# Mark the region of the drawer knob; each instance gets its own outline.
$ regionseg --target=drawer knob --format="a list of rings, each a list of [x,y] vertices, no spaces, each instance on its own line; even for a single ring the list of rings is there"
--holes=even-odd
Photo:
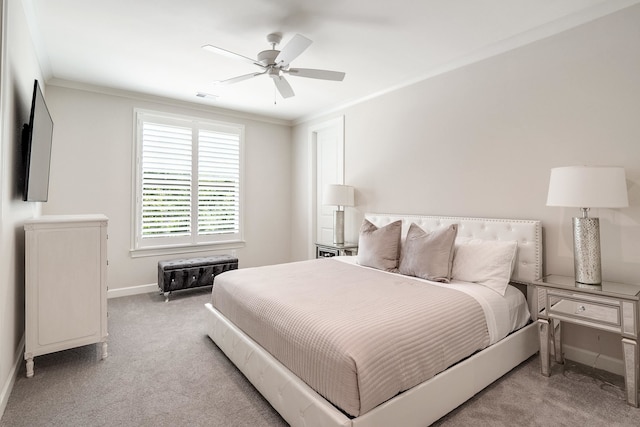
[[[586,309],[584,305],[581,305],[577,307],[576,313],[580,313],[585,311]]]

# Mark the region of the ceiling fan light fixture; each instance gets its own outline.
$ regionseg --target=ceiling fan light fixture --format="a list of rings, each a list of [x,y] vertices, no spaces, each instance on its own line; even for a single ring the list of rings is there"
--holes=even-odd
[[[276,78],[281,76],[280,69],[272,67],[267,71],[268,76],[272,78]]]

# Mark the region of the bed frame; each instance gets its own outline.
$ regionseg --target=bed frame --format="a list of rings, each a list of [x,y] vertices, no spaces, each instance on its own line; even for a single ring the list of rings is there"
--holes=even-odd
[[[307,385],[208,303],[205,307],[208,311],[207,334],[291,426],[341,426],[364,427],[396,425],[411,426],[427,426],[469,399],[481,390],[537,352],[539,347],[536,323],[532,323],[517,331],[491,346],[458,363],[425,382],[391,399],[370,411],[356,418],[349,418]],[[518,240],[518,252],[512,280],[516,284],[530,283],[542,275],[542,234],[540,221],[511,219],[495,219],[384,214],[365,214],[366,218],[378,227],[397,220],[403,220],[402,235],[403,241],[411,223],[415,223],[428,232],[454,223],[459,225],[458,236],[480,238],[486,240]],[[528,297],[530,311],[535,306]]]

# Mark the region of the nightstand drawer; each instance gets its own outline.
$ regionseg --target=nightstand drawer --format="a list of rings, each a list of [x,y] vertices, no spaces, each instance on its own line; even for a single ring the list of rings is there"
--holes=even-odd
[[[566,299],[564,299],[553,305],[550,311],[551,317],[555,314],[565,315],[582,319],[592,320],[598,322],[609,324],[616,326],[620,326],[620,312],[619,307],[600,305]]]
[[[316,243],[316,258],[324,258],[336,256],[353,256],[357,255],[358,245],[353,243],[337,244],[330,244]]]
[[[318,258],[329,257],[337,256],[339,254],[337,249],[318,248],[317,251],[317,256]]]
[[[564,319],[575,319],[579,323],[617,332],[621,329],[621,307],[618,301],[606,298],[593,298],[582,295],[560,292],[548,291],[549,305],[549,317],[553,318]]]

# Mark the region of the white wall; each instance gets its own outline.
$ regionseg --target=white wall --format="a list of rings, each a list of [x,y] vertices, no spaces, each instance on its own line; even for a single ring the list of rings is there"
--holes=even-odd
[[[28,29],[21,0],[2,0],[2,26],[0,97],[0,269],[0,417],[3,412],[15,377],[15,371],[22,358],[21,345],[24,329],[24,237],[23,222],[38,213],[38,204],[22,202],[21,182],[22,176],[21,131],[23,124],[28,122],[34,80],[39,79],[42,83],[42,75]]]
[[[110,290],[157,283],[157,264],[159,260],[213,254],[218,252],[157,256],[134,258],[130,257],[131,227],[132,158],[134,139],[134,108],[138,108],[245,124],[244,214],[246,247],[236,250],[241,267],[287,262],[290,257],[290,165],[291,139],[290,126],[243,118],[226,116],[201,109],[193,109],[185,104],[145,100],[131,94],[114,95],[65,87],[49,85],[47,89],[47,101],[54,123],[49,200],[43,207],[43,214],[103,213],[109,218],[109,237],[108,252],[109,262],[108,281]]]
[[[349,218],[346,231],[348,240],[357,240],[357,232],[364,212],[527,218],[543,220],[546,273],[571,275],[573,271],[571,217],[580,214],[573,209],[545,207],[550,168],[558,166],[587,164],[624,166],[627,174],[630,207],[625,209],[595,209],[592,214],[600,217],[604,280],[640,282],[640,60],[640,6],[635,6],[563,33],[378,97],[335,113],[345,116],[345,183],[356,187],[356,207],[347,211]],[[293,178],[294,182],[292,252],[294,258],[301,259],[313,243],[308,240],[308,127],[326,118],[294,127]],[[567,326],[565,343],[621,358],[619,339],[606,334],[590,334]]]

